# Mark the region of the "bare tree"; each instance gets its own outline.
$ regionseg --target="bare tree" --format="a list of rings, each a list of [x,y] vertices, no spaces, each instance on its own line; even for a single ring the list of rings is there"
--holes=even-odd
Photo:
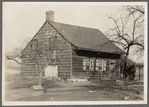
[[[128,73],[126,71],[127,63],[127,59],[130,54],[131,50],[135,53],[143,52],[144,50],[144,14],[145,14],[143,6],[142,6],[136,5],[138,6],[127,6],[123,7],[123,11],[119,18],[117,19],[116,19],[112,17],[108,17],[113,20],[114,24],[113,28],[109,29],[107,32],[108,35],[111,40],[110,42],[113,42],[122,48],[126,53],[124,57],[124,73],[127,79]]]
[[[35,63],[36,68],[35,72],[38,74],[39,80],[38,85],[41,85],[42,81],[41,82],[43,74],[46,68],[51,64],[59,63],[60,61],[59,59],[63,57],[64,56],[60,53],[56,53],[57,47],[58,47],[57,44],[57,39],[58,37],[56,36],[54,36],[48,39],[45,39],[45,42],[38,43],[35,45],[38,45],[34,47],[35,49],[30,51],[29,53],[24,56],[22,57],[26,57],[26,55],[28,55],[29,55],[29,60],[34,61]],[[45,59],[46,63],[43,67],[40,65],[44,65],[40,62],[40,59]],[[50,85],[51,88],[54,85],[55,81],[54,79],[56,78],[52,77],[52,81]],[[66,41],[61,47],[65,47],[67,45]],[[39,45],[41,46],[38,46]]]
[[[43,73],[47,67],[50,63],[54,63],[56,60],[56,62],[60,62],[59,59],[61,57],[63,57],[63,55],[59,54],[60,55],[56,54],[53,59],[53,57],[51,53],[50,52],[51,50],[52,52],[54,48],[56,51],[57,45],[57,36],[56,36],[49,38],[48,44],[45,44],[45,42],[41,42],[40,47],[38,46],[33,47],[36,49],[32,50],[31,48],[31,51],[24,55],[25,54],[21,54],[22,50],[26,47],[24,46],[28,44],[27,43],[34,41],[34,39],[30,41],[29,39],[25,39],[24,42],[25,43],[21,45],[23,46],[18,47],[14,47],[13,50],[14,51],[8,52],[5,54],[7,60],[12,60],[19,64],[21,64],[20,59],[22,58],[26,58],[28,55],[29,57],[28,61],[29,60],[35,62],[35,71],[37,74],[39,78],[38,84],[41,85],[41,81]],[[38,60],[43,59],[47,60],[46,61],[46,64],[42,68],[40,61]],[[53,81],[51,85],[52,87],[54,84],[54,78],[52,78]]]
[[[29,38],[25,38],[27,39],[24,39],[21,45],[16,47],[17,46],[13,46],[13,50],[12,51],[8,51],[6,50],[5,56],[6,60],[10,60],[14,61],[18,64],[21,64],[21,52],[29,42],[31,39]]]

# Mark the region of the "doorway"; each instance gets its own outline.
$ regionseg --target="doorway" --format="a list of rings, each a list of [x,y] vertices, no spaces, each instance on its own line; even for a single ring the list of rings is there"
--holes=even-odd
[[[51,78],[52,77],[57,78],[58,76],[58,66],[48,66],[45,70],[45,77],[50,77]]]

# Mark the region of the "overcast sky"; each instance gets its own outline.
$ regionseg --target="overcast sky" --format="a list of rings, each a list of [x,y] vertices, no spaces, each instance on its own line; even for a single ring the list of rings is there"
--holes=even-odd
[[[121,9],[122,5],[123,4],[127,4],[129,3],[124,3],[117,5],[116,6],[117,3],[67,3],[60,3],[40,2],[3,2],[3,36],[5,39],[4,41],[6,46],[5,46],[7,50],[9,50],[13,49],[13,47],[21,45],[23,40],[26,38],[31,38],[34,36],[44,23],[46,18],[45,14],[46,12],[51,10],[55,12],[54,19],[57,22],[87,27],[96,28],[100,30],[104,33],[108,30],[108,26],[112,25],[112,21],[106,16],[114,16]]]

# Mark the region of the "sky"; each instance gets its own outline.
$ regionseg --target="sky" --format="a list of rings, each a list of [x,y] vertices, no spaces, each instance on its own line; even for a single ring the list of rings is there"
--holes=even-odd
[[[14,47],[21,46],[24,41],[24,39],[28,38],[32,38],[42,26],[44,23],[46,19],[45,12],[51,10],[55,12],[54,19],[54,21],[69,24],[99,29],[101,32],[105,33],[113,23],[108,17],[109,16],[115,16],[119,11],[124,3],[122,3],[118,5],[115,4],[117,3],[103,3],[99,2],[87,3],[77,3],[65,2],[61,3],[45,2],[3,2],[3,14],[2,18],[3,26],[3,41],[5,46],[5,50],[12,51]]]

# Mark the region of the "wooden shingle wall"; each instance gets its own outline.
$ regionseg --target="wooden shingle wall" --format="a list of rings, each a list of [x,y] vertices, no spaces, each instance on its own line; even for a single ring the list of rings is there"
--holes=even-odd
[[[83,70],[83,58],[85,58],[77,55],[76,54],[73,50],[72,55],[72,77],[77,78],[84,78],[89,77],[89,76],[87,72]]]
[[[22,52],[22,55],[27,57],[22,58],[21,69],[23,77],[24,76],[28,76],[37,75],[37,74],[35,71],[35,62],[29,54],[32,52],[35,56],[39,63],[40,63],[42,69],[46,65],[47,61],[47,58],[45,57],[40,57],[38,53],[37,55],[37,50],[41,52],[45,55],[50,55],[48,56],[50,60],[48,61],[49,63],[49,65],[58,65],[58,76],[62,78],[69,78],[71,73],[70,74],[71,68],[71,46],[65,39],[61,37],[61,35],[57,33],[56,29],[55,29],[47,22],[45,22],[45,23],[42,27],[37,33],[36,35],[32,40]],[[31,45],[34,46],[35,46],[35,44],[34,40],[38,41],[36,43],[38,44],[36,50],[31,51]]]
[[[115,60],[115,66],[116,64],[115,69],[115,75],[116,79],[119,79],[120,77],[120,60]]]

